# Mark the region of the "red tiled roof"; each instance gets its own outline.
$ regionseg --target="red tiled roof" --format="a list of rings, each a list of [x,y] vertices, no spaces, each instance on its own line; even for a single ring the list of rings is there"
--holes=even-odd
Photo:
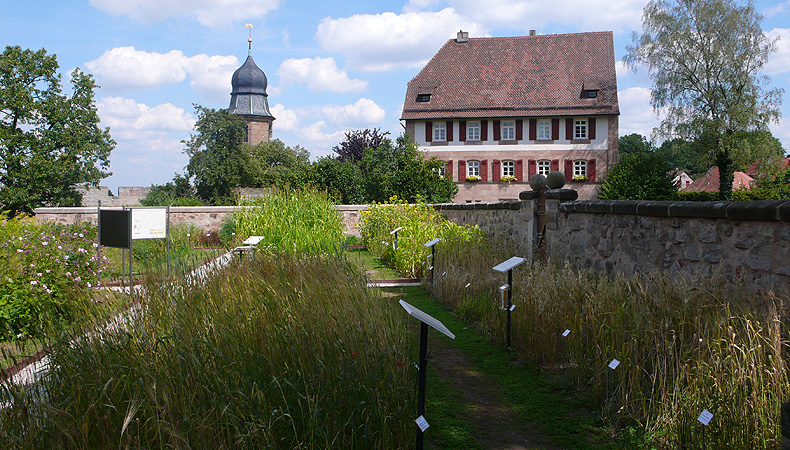
[[[401,119],[421,119],[467,117],[515,117],[570,115],[619,114],[612,31],[585,33],[489,38],[471,38],[463,44],[451,38],[408,85]],[[597,98],[582,98],[582,88],[599,89]],[[416,102],[418,94],[431,94],[430,102]]]
[[[715,192],[719,191],[720,182],[718,166],[711,167],[706,174],[692,182],[684,191],[702,191]],[[752,177],[741,171],[735,171],[732,186],[732,190],[744,189],[749,190],[751,189],[751,185],[754,180]]]
[[[762,160],[758,160],[753,162],[750,166],[745,172],[748,176],[755,177],[758,173],[759,166]],[[790,167],[790,158],[779,158],[779,164],[784,168]]]

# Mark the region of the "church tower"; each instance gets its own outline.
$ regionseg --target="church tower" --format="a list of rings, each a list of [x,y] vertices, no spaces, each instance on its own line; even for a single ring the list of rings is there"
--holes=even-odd
[[[272,124],[275,119],[270,112],[266,90],[268,84],[266,75],[255,63],[251,54],[251,47],[252,39],[250,34],[248,56],[244,64],[235,71],[232,77],[232,88],[229,113],[239,115],[245,119],[246,123],[245,132],[245,142],[253,145],[263,142],[270,142],[272,138]],[[253,27],[248,24],[248,28]]]

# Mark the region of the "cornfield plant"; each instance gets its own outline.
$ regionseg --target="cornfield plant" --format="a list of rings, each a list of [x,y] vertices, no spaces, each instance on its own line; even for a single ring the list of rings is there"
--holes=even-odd
[[[98,328],[78,339],[57,343],[51,354],[50,373],[33,389],[0,382],[0,401],[9,403],[0,411],[0,432],[4,446],[25,449],[56,448],[279,448],[318,449],[341,448],[406,449],[413,443],[415,402],[414,369],[410,358],[414,343],[396,303],[382,302],[377,292],[366,287],[365,277],[343,258],[323,255],[259,253],[257,257],[239,260],[201,280],[186,276],[171,284],[155,278],[147,280],[144,299],[118,326]]]
[[[370,251],[385,260],[404,276],[413,277],[422,274],[426,266],[430,249],[423,247],[425,243],[436,238],[461,242],[468,242],[481,239],[482,233],[478,227],[459,226],[448,221],[430,206],[423,203],[410,204],[393,196],[385,203],[373,203],[368,210],[362,212],[359,227],[363,244]],[[391,232],[401,227],[397,234],[397,249],[395,243],[395,237]]]
[[[787,292],[748,292],[714,274],[703,280],[683,279],[662,274],[616,275],[611,277],[548,262],[522,266],[514,271],[513,289],[512,348],[524,358],[536,362],[552,374],[562,374],[601,405],[603,413],[616,425],[641,429],[653,448],[717,448],[740,449],[777,448],[780,437],[780,402],[790,394],[790,381],[787,370],[789,299]],[[433,281],[434,295],[455,308],[459,315],[479,323],[496,340],[504,343],[505,312],[501,310],[498,288],[507,279],[490,268],[513,255],[506,248],[486,241],[455,245],[440,245],[436,273],[447,273]],[[715,415],[707,428],[696,420],[704,408]],[[622,362],[614,371],[607,366],[614,358]]]
[[[233,216],[236,232],[242,239],[254,235],[263,237],[263,241],[258,244],[258,248],[267,248],[296,253],[308,252],[315,253],[325,252],[334,253],[334,249],[344,240],[344,228],[340,215],[325,193],[321,193],[313,189],[287,190],[274,189],[271,195],[243,203],[241,208]]]

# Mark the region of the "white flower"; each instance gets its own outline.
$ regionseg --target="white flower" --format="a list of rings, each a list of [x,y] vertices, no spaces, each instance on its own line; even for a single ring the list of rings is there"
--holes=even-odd
[[[43,241],[42,244],[42,246],[47,246],[48,244],[48,242],[47,241]]]
[[[38,284],[38,281],[34,280],[31,280],[30,283],[31,285],[35,285]]]
[[[93,245],[93,248],[97,248],[98,246],[98,244],[94,242],[92,245]]]
[[[16,251],[17,253],[21,253],[24,251],[21,249],[17,249]]]

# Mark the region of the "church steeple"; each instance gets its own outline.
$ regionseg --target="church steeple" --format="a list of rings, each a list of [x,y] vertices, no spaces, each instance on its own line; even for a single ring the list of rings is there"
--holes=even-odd
[[[246,24],[245,26],[250,29],[250,35],[248,39],[248,56],[243,65],[235,71],[232,77],[232,88],[229,113],[243,116],[247,122],[247,142],[253,145],[263,141],[267,142],[271,140],[272,134],[272,123],[274,119],[269,109],[268,98],[266,91],[268,83],[266,75],[255,63],[251,54],[251,45],[252,41],[251,32],[252,25]]]

